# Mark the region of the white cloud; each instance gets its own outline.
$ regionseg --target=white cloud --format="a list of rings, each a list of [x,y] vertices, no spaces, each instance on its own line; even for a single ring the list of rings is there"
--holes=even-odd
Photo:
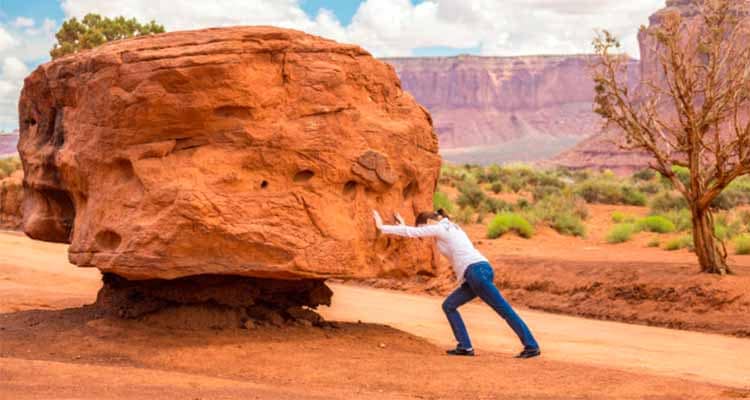
[[[312,18],[299,7],[302,0],[136,0],[110,2],[99,0],[61,0],[61,6],[67,17],[81,17],[90,12],[111,16],[134,17],[142,21],[156,20],[170,31],[232,25],[273,25],[301,30],[343,42],[359,44],[377,56],[411,56],[417,48],[437,46],[459,48],[478,48],[483,55],[511,55],[585,53],[590,52],[595,28],[607,28],[620,37],[626,50],[632,55],[638,56],[637,33],[639,25],[648,23],[648,16],[665,5],[663,0],[426,0],[415,5],[409,0],[364,0],[348,25],[344,27],[330,10],[322,9]],[[0,130],[17,127],[17,101],[23,78],[29,71],[28,66],[45,58],[55,41],[54,34],[60,23],[49,19],[40,22],[21,16],[6,25],[0,26]]]
[[[638,27],[646,23],[649,15],[664,5],[664,0],[449,0],[427,0],[415,5],[409,0],[364,0],[349,25],[344,27],[329,10],[322,10],[314,19],[305,14],[297,0],[216,0],[212,1],[184,0],[165,1],[153,0],[133,0],[125,2],[104,2],[100,0],[62,0],[62,6],[67,16],[81,17],[90,11],[110,16],[122,15],[161,22],[169,30],[193,29],[214,26],[241,25],[273,25],[298,29],[342,41],[360,44],[377,56],[412,56],[414,48],[440,46],[462,48],[479,48],[484,55],[505,55],[583,53],[590,52],[595,29],[607,28],[620,36],[627,51],[637,57],[638,51],[636,36]]]
[[[34,26],[34,20],[30,18],[21,16],[18,16],[13,23],[14,26],[20,28],[30,28]]]

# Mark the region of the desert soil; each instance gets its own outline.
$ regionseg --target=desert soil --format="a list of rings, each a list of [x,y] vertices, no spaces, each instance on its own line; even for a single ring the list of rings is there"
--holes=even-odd
[[[228,399],[233,398],[282,399],[439,399],[446,398],[475,399],[515,398],[522,399],[642,399],[695,399],[750,398],[749,341],[745,339],[566,317],[520,309],[544,345],[544,358],[524,361],[511,358],[518,346],[496,316],[480,304],[467,305],[465,315],[480,355],[472,359],[453,359],[441,353],[452,340],[439,309],[441,298],[334,284],[334,305],[322,311],[328,319],[342,321],[335,329],[297,327],[214,330],[172,329],[147,325],[142,322],[104,319],[86,305],[93,302],[101,282],[97,270],[76,268],[66,262],[66,246],[34,242],[16,233],[0,233],[0,398],[17,399],[57,398],[96,399],[152,398]]]
[[[649,211],[643,207],[588,205],[590,216],[586,222],[587,234],[584,239],[561,235],[549,228],[538,228],[534,237],[529,240],[510,234],[495,240],[486,239],[486,224],[473,224],[466,227],[467,232],[495,267],[497,285],[512,303],[536,310],[598,319],[746,337],[750,336],[750,256],[733,255],[731,246],[729,261],[736,275],[723,277],[700,273],[695,254],[687,250],[671,251],[648,247],[650,241],[657,239],[663,244],[680,234],[659,235],[654,233],[639,233],[631,241],[621,244],[608,244],[605,237],[613,225],[611,214],[617,210],[636,216],[643,216]],[[422,277],[403,280],[373,280],[365,282],[370,286],[441,295],[449,293],[455,287],[449,267],[445,264],[439,280]],[[504,200],[515,202],[516,196],[508,198]]]

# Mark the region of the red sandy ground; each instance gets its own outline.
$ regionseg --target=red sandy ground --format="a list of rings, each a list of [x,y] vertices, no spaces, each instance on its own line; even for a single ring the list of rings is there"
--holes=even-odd
[[[510,355],[485,352],[473,359],[451,358],[443,355],[441,349],[421,339],[384,326],[364,324],[341,324],[339,328],[327,330],[301,327],[215,330],[207,329],[190,330],[159,328],[137,321],[102,319],[93,308],[81,305],[92,302],[100,284],[95,270],[76,269],[66,264],[63,246],[25,241],[6,234],[0,240],[0,306],[0,399],[124,399],[128,398],[179,399],[511,399],[693,399],[748,398],[750,393],[743,389],[730,389],[696,382],[545,359],[515,360]]]
[[[695,255],[687,250],[669,252],[659,248],[649,248],[647,243],[657,236],[662,243],[681,234],[663,235],[644,233],[636,235],[632,241],[621,244],[607,244],[605,237],[613,225],[611,215],[615,210],[638,216],[647,214],[647,209],[642,207],[590,205],[586,239],[563,236],[548,228],[537,229],[535,236],[529,240],[510,234],[495,240],[486,239],[486,224],[473,224],[464,228],[495,268],[497,285],[513,304],[539,310],[600,319],[750,337],[750,256],[729,256],[735,275],[723,277],[700,273]],[[368,281],[371,286],[393,288],[418,293],[447,294],[456,286],[446,265],[438,279],[420,277],[410,281]]]

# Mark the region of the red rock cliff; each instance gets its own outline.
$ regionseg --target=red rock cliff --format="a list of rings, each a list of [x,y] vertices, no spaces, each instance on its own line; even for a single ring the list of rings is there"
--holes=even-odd
[[[442,149],[492,145],[531,135],[541,141],[545,138],[565,136],[583,138],[596,132],[600,119],[592,111],[593,85],[588,68],[591,56],[553,56],[497,57],[457,56],[459,57],[397,58],[384,60],[395,67],[405,88],[432,112]],[[633,80],[637,79],[637,69],[633,67]]]

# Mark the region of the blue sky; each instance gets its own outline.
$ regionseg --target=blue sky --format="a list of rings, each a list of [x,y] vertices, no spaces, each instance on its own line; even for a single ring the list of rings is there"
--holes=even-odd
[[[357,43],[377,57],[409,56],[413,57],[467,54],[498,56],[589,53],[595,29],[607,28],[620,37],[627,52],[638,57],[637,33],[639,25],[648,23],[648,16],[665,5],[665,0],[500,0],[114,0],[0,0],[0,131],[17,127],[17,100],[24,77],[39,64],[49,60],[49,52],[55,41],[54,34],[65,19],[82,16],[90,12],[112,17],[120,15],[146,21],[153,19],[165,26],[168,31],[232,25],[272,25],[300,30],[346,43]]]

